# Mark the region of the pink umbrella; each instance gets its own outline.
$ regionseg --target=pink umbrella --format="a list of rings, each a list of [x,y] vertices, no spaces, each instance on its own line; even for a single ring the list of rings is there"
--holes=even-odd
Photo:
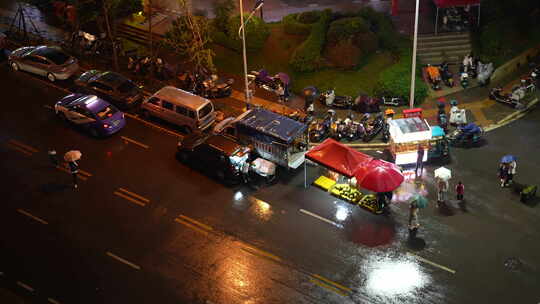
[[[387,192],[392,191],[399,187],[404,180],[404,176],[396,165],[379,159],[373,159],[365,165],[358,168],[355,172],[355,176],[358,182],[359,187],[376,192]]]

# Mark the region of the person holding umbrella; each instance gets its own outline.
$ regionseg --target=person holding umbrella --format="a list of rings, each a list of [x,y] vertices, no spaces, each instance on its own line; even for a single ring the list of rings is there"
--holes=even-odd
[[[417,193],[412,196],[410,200],[409,217],[408,227],[409,231],[409,238],[412,239],[416,238],[417,233],[420,225],[418,219],[418,212],[420,208],[425,208],[427,205],[427,199],[418,193]]]
[[[75,189],[78,188],[78,179],[79,167],[77,163],[77,159],[78,160],[81,158],[82,154],[80,151],[76,150],[73,150],[66,152],[64,156],[64,160],[68,163],[69,168],[73,178],[73,186]]]
[[[513,180],[513,177],[516,172],[517,163],[516,162],[517,158],[515,156],[511,155],[506,155],[501,158],[501,163],[506,164],[508,168],[506,184],[512,184]]]

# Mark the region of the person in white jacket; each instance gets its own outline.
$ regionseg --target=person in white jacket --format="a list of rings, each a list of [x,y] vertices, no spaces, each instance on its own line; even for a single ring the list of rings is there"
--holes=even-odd
[[[508,173],[508,179],[507,181],[510,185],[513,181],[513,177],[516,173],[516,170],[517,164],[515,160],[510,163],[510,167]]]

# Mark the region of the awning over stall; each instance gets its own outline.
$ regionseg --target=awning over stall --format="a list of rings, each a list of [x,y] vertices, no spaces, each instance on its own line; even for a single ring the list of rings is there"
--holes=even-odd
[[[305,124],[262,108],[257,108],[249,111],[239,117],[237,121],[237,124],[244,128],[252,130],[255,133],[260,133],[274,138],[288,144],[292,142],[297,137],[304,133],[307,128]]]
[[[306,154],[306,158],[341,174],[349,178],[355,177],[355,171],[361,166],[370,162],[373,158],[365,154],[340,143],[332,139],[326,139],[324,142],[313,148],[308,152]]]

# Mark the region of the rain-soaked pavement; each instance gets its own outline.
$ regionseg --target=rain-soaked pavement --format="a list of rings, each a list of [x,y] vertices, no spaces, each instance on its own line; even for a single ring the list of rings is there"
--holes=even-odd
[[[314,187],[304,188],[304,170],[283,175],[276,185],[256,189],[248,187],[227,188],[202,174],[178,163],[174,157],[176,138],[151,125],[129,118],[127,128],[110,138],[96,140],[58,121],[48,107],[66,93],[28,74],[10,72],[4,63],[0,68],[2,92],[8,92],[0,116],[0,169],[3,173],[2,204],[0,215],[0,284],[20,294],[42,299],[52,298],[62,303],[506,303],[535,303],[539,301],[540,253],[537,240],[540,232],[539,207],[523,205],[510,189],[500,189],[496,174],[499,157],[508,153],[518,156],[517,183],[538,184],[540,141],[538,135],[540,113],[537,109],[520,120],[487,134],[483,147],[452,150],[452,162],[447,165],[453,172],[451,187],[460,179],[466,186],[465,203],[460,205],[454,200],[438,209],[434,203],[433,165],[428,165],[421,180],[408,175],[405,184],[395,192],[391,216],[377,216],[339,200]],[[46,152],[51,145],[61,153],[74,148],[82,151],[81,169],[89,173],[76,191],[68,187],[70,175],[48,166]],[[431,204],[421,211],[419,239],[407,241],[407,199],[414,191],[426,194]],[[312,181],[318,174],[317,167],[308,167],[308,180]]]

